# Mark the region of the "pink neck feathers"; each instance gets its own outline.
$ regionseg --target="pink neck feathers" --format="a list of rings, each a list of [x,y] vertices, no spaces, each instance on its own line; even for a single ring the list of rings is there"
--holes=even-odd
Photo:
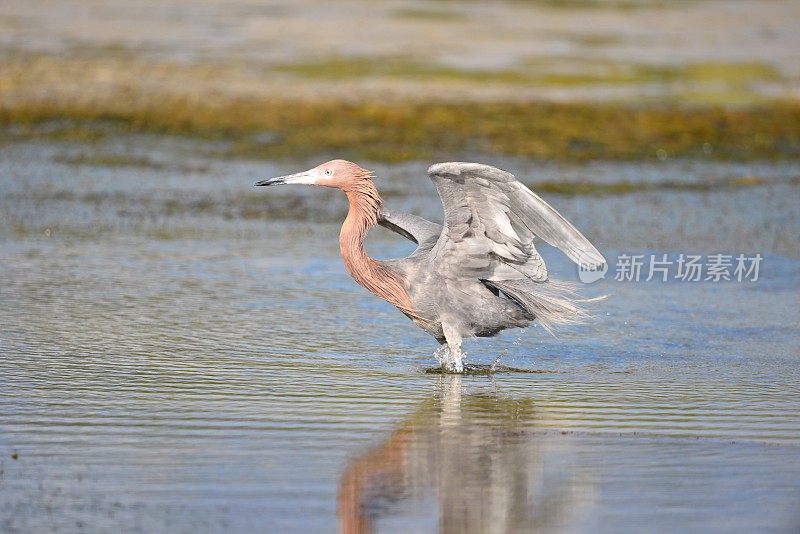
[[[349,211],[340,231],[340,250],[346,269],[357,283],[412,317],[417,316],[414,312],[403,280],[401,276],[367,255],[363,248],[363,243],[368,230],[377,224],[378,216],[382,201],[376,188],[370,179],[361,179],[344,189],[349,202]]]

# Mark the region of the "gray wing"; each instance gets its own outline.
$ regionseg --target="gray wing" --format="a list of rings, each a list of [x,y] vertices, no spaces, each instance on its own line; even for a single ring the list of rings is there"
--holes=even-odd
[[[386,211],[381,211],[378,218],[378,224],[403,236],[419,245],[429,241],[437,240],[442,231],[442,225],[414,215],[401,213],[390,213]]]
[[[606,260],[585,237],[547,203],[505,171],[483,164],[451,162],[433,165],[427,170],[441,197],[445,216],[444,228],[432,252],[442,273],[457,278],[477,277],[489,281],[514,280],[527,278],[538,281],[547,280],[547,271],[543,260],[534,247],[534,238],[538,237],[561,250],[573,261],[582,265],[602,265]]]

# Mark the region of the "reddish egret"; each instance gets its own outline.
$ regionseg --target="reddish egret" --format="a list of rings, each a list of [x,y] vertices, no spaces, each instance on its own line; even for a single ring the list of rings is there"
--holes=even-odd
[[[340,231],[340,250],[346,269],[356,282],[393,305],[448,349],[443,365],[447,372],[463,372],[461,345],[463,338],[492,336],[505,329],[528,326],[535,318],[545,327],[578,322],[587,316],[567,284],[549,280],[544,262],[533,245],[536,237],[560,249],[572,260],[582,266],[596,267],[605,263],[604,258],[588,240],[553,208],[507,172],[483,164],[450,162],[432,165],[428,172],[437,189],[444,208],[444,225],[409,214],[392,214],[382,209],[382,200],[372,180],[372,173],[351,162],[334,159],[305,172],[260,181],[254,185],[305,184],[338,188],[346,193],[350,208]],[[362,248],[366,233],[378,223],[418,244],[414,253],[404,259],[381,261],[370,258]]]

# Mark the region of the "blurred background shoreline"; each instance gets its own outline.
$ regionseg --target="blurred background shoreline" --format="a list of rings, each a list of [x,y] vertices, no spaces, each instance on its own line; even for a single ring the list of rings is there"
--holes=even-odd
[[[88,141],[116,133],[141,132],[170,133],[236,141],[226,155],[262,158],[302,157],[333,153],[348,157],[390,162],[480,153],[560,160],[644,160],[671,157],[737,160],[797,158],[800,153],[800,57],[791,52],[800,48],[795,22],[800,19],[800,5],[787,1],[663,1],[397,2],[186,2],[77,2],[66,0],[5,3],[0,24],[0,142],[34,138]]]

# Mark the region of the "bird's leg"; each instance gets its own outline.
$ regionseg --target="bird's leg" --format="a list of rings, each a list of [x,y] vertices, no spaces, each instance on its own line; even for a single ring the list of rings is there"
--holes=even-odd
[[[463,373],[462,353],[461,348],[462,339],[457,329],[446,323],[442,325],[445,337],[449,350],[449,357],[445,360],[444,365],[446,371],[456,373]]]

